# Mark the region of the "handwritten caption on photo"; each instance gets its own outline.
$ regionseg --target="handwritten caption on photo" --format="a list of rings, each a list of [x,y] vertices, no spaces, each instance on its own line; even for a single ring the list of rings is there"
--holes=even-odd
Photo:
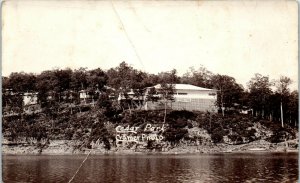
[[[142,130],[141,127],[134,126],[130,127],[129,125],[124,127],[120,125],[115,128],[116,130],[116,142],[129,142],[142,143],[148,141],[153,141],[160,142],[164,139],[163,135],[160,134],[165,131],[165,126],[164,124],[160,126],[154,125],[148,123]]]

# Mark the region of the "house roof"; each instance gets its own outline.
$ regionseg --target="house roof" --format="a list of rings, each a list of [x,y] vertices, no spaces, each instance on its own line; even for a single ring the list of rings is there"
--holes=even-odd
[[[109,86],[104,85],[104,88],[107,89],[115,91],[116,89]]]
[[[196,86],[188,84],[173,84],[175,89],[178,90],[189,90],[204,91],[215,91],[214,89],[210,89]],[[158,84],[152,87],[155,87],[153,88],[159,89],[162,87],[160,86],[162,85]],[[149,88],[151,88],[150,86]]]
[[[132,88],[131,91],[126,94],[130,95],[134,95],[135,93]]]
[[[25,96],[38,95],[38,92],[26,92],[22,94]]]

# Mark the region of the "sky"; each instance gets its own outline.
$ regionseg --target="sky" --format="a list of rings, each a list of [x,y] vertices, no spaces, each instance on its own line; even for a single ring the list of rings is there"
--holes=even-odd
[[[292,89],[298,88],[298,30],[297,5],[296,1],[29,1],[13,0],[15,1],[5,1],[2,7],[2,75],[7,76],[12,72],[28,72],[39,73],[44,70],[69,67],[73,69],[84,67],[91,69],[100,67],[105,70],[118,66],[120,62],[124,61],[137,69],[155,74],[175,68],[180,76],[191,67],[198,68],[202,65],[214,73],[225,74],[234,77],[236,81],[246,87],[247,82],[257,73],[277,79],[282,75],[290,77],[293,81]]]

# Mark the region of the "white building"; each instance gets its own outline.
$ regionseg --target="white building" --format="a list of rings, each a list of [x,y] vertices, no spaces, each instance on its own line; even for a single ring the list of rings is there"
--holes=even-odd
[[[84,100],[92,98],[90,94],[85,90],[80,90],[79,92],[79,96],[80,100]]]
[[[23,105],[25,106],[30,105],[34,105],[38,103],[38,93],[24,93],[23,96]]]
[[[205,88],[200,87],[188,84],[173,84],[174,90],[174,101],[168,103],[168,107],[173,109],[175,110],[206,111],[213,111],[217,112],[216,102],[217,100],[217,90]],[[162,105],[158,105],[162,102],[160,101],[156,102],[146,102],[145,105],[145,109],[159,109],[163,106]],[[160,92],[161,88],[161,84],[159,84],[152,87],[148,87],[145,94],[147,95],[151,88],[155,88],[157,92],[157,96],[161,96]]]
[[[23,96],[23,110],[26,114],[30,114],[37,113],[41,112],[41,107],[39,103],[38,105],[38,93],[24,93]]]

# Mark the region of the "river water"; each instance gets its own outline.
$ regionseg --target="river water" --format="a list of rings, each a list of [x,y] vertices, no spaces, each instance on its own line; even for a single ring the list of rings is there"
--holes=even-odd
[[[140,183],[145,182],[153,183],[158,182],[168,182],[172,183],[181,182],[210,182],[217,183],[230,182],[230,183],[239,182],[297,182],[298,178],[298,153],[225,153],[221,154],[180,155],[93,155],[89,156],[73,180],[73,182],[81,183],[94,182],[103,182],[108,183],[112,182],[121,183],[136,182]],[[2,179],[4,183],[25,182],[34,182],[38,183],[59,182],[67,183],[74,174],[86,156],[84,155],[57,155],[23,156],[3,155]]]

